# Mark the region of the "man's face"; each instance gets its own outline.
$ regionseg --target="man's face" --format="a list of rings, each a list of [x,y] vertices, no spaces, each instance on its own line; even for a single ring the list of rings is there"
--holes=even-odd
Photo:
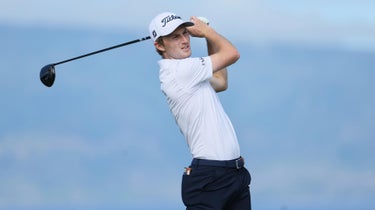
[[[181,26],[178,28],[168,36],[162,37],[163,41],[163,45],[157,44],[156,46],[158,49],[164,52],[163,55],[165,59],[182,59],[190,57],[192,53],[190,47],[190,36],[187,30],[184,26]]]

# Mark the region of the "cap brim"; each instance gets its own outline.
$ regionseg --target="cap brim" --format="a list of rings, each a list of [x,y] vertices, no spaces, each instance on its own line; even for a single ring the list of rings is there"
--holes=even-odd
[[[193,26],[195,24],[193,22],[187,21],[183,23],[179,26],[183,25],[187,27]]]

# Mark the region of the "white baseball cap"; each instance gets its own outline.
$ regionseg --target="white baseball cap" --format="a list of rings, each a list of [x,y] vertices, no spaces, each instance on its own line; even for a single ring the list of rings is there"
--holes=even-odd
[[[189,21],[183,21],[181,17],[171,12],[165,12],[156,16],[151,22],[149,26],[149,30],[151,38],[155,42],[159,37],[168,35],[170,34],[181,25],[192,26],[195,24]]]

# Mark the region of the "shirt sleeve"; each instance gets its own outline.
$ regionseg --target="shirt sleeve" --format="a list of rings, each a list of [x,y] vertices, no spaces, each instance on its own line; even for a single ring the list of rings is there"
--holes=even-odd
[[[192,88],[196,87],[201,83],[209,81],[212,77],[213,73],[211,60],[209,56],[205,57],[189,58],[181,60],[176,71],[176,78],[180,84],[181,85],[182,85],[186,88]]]

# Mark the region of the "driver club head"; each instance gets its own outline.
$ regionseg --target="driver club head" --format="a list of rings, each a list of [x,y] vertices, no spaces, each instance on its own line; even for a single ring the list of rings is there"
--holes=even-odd
[[[55,70],[54,65],[50,64],[48,64],[41,69],[40,74],[40,79],[43,84],[48,87],[51,87],[53,84],[55,80]]]

